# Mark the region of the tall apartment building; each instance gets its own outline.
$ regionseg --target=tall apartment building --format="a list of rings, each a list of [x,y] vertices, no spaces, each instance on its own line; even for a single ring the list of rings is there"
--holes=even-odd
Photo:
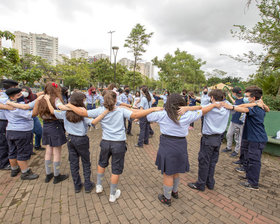
[[[15,35],[15,41],[12,42],[13,49],[14,48],[18,50],[20,55],[23,56],[27,54],[31,54],[35,56],[39,56],[47,60],[50,64],[55,65],[56,65],[57,60],[58,56],[58,38],[49,36],[45,33],[41,34],[29,33],[29,34],[18,31],[17,31],[13,34]]]
[[[77,58],[75,59],[81,58],[88,59],[88,52],[84,50],[80,49],[76,49],[76,50],[70,52],[71,56],[71,58]]]
[[[105,54],[97,54],[93,57],[97,60],[102,59],[107,59],[105,58],[109,59],[109,56]]]
[[[154,67],[152,63],[151,62],[148,62],[144,63],[137,63],[137,68],[136,70],[142,74],[150,78],[154,78]],[[134,62],[135,61],[125,58],[123,58],[118,62],[122,65],[127,67],[129,71],[130,70],[133,70]]]

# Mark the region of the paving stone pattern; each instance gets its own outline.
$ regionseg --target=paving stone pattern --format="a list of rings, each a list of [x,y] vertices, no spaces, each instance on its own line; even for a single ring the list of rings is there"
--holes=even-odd
[[[156,134],[143,149],[134,147],[139,131],[139,127],[133,123],[133,136],[128,136],[128,149],[126,156],[124,172],[120,179],[119,187],[122,192],[121,197],[114,203],[109,202],[110,167],[106,171],[105,177],[103,182],[104,192],[98,196],[94,190],[90,195],[83,191],[75,195],[72,178],[56,185],[51,182],[47,184],[44,183],[45,174],[44,167],[44,152],[37,152],[30,162],[33,171],[40,174],[39,179],[31,181],[21,181],[19,175],[15,178],[11,178],[9,171],[0,171],[0,223],[32,223],[36,224],[43,223],[141,223],[264,223],[280,223],[280,175],[279,158],[272,157],[265,155],[263,157],[259,191],[250,191],[239,186],[238,173],[234,172],[235,165],[231,162],[236,160],[221,152],[215,175],[216,181],[215,189],[211,191],[198,192],[189,188],[186,183],[196,180],[197,176],[198,164],[197,160],[200,140],[200,120],[195,125],[195,130],[190,131],[188,138],[188,147],[191,169],[189,173],[182,174],[179,189],[179,200],[173,199],[171,208],[163,205],[157,200],[157,195],[162,192],[162,176],[154,164],[159,142],[159,127],[155,124],[151,124]],[[99,125],[89,133],[93,180],[96,181],[96,170],[100,148],[99,144],[101,139],[101,129]],[[63,148],[61,169],[62,173],[70,173],[67,148],[65,144]],[[80,173],[82,174],[82,167]]]

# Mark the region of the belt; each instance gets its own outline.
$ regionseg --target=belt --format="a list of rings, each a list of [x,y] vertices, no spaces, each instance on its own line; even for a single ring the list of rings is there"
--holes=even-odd
[[[72,137],[70,136],[77,137],[84,137],[88,135],[81,136],[69,134],[68,135],[68,136]]]
[[[114,143],[112,142],[117,143],[125,143],[125,140],[121,141],[114,141],[102,139],[102,141],[110,142]]]
[[[185,137],[172,136],[164,134],[161,135],[168,138],[179,139],[185,139]]]
[[[203,134],[203,136],[207,137],[214,136],[212,137],[216,136],[217,137],[222,135],[224,133],[220,134],[215,134],[209,135]]]
[[[8,122],[8,120],[0,119],[0,121],[3,121]]]

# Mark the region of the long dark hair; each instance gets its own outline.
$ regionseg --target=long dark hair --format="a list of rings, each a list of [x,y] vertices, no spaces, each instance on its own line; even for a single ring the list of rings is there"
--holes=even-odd
[[[115,92],[111,90],[107,90],[104,96],[104,107],[110,111],[113,111],[116,104],[116,100],[117,96]]]
[[[60,99],[62,103],[63,101],[61,93],[61,87],[57,84],[53,82],[48,82],[45,86],[44,90],[44,94],[50,95],[50,101],[53,107],[55,108],[55,102],[56,98]],[[39,102],[38,107],[38,111],[39,115],[43,118],[44,116],[47,117],[51,117],[54,119],[56,119],[54,115],[51,114],[46,101],[43,97]]]
[[[86,97],[85,94],[84,94],[80,92],[75,92],[71,95],[70,99],[70,103],[75,106],[78,107],[84,107],[85,109],[85,106],[83,102]],[[67,111],[66,114],[66,118],[69,122],[76,123],[80,122],[81,121],[85,119],[82,116],[78,115],[72,111]]]
[[[27,98],[24,98],[24,101],[26,104],[31,102],[35,100],[37,97],[37,95],[32,93],[32,91],[29,87],[25,86],[20,87],[23,89],[26,89],[28,91],[29,95]]]
[[[174,122],[177,124],[179,124],[178,119],[178,111],[180,106],[187,106],[186,102],[182,97],[181,95],[177,94],[171,94],[167,99],[167,101],[165,105],[165,109],[169,118]]]
[[[145,86],[146,87],[142,87],[142,91],[147,99],[149,103],[151,101],[151,97],[147,87]]]

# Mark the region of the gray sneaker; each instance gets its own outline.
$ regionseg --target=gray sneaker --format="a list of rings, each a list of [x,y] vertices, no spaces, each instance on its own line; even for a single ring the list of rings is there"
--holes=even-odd
[[[244,167],[242,165],[241,167],[235,168],[235,172],[236,171],[240,173],[244,173],[245,171]]]
[[[226,148],[221,151],[223,152],[231,152],[233,150]]]
[[[237,153],[235,151],[231,153],[230,156],[231,157],[235,157],[239,154]]]

